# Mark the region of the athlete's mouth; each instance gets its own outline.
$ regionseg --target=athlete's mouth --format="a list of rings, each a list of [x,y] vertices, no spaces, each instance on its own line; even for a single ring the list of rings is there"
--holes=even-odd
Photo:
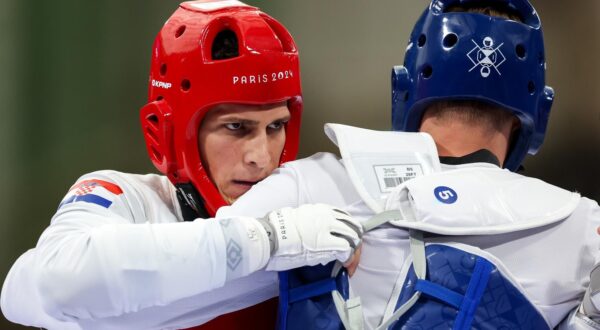
[[[232,181],[236,184],[248,186],[252,186],[259,182],[261,180],[256,181],[252,181],[238,180],[234,180]]]

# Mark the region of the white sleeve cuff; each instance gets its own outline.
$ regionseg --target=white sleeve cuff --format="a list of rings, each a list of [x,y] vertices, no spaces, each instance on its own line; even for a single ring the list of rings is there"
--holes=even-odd
[[[270,257],[270,245],[267,233],[263,226],[255,218],[245,217],[236,217],[232,218],[218,219],[222,229],[225,241],[226,251],[226,281],[245,276],[265,267]]]

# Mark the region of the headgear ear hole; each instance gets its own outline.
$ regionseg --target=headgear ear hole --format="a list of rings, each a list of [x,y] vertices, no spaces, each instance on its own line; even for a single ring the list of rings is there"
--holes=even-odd
[[[526,49],[524,45],[520,44],[518,44],[515,49],[516,54],[520,59],[524,59],[526,55]]]
[[[181,83],[181,90],[185,92],[189,91],[190,87],[191,89],[191,84],[190,80],[187,79],[183,79]]]
[[[146,119],[153,124],[157,126],[154,126],[157,128],[158,123],[158,119],[157,115],[153,114],[152,114],[148,116],[147,115]],[[162,98],[160,95],[159,98]]]
[[[458,36],[454,33],[450,33],[443,37],[443,46],[448,49],[453,47],[458,41]]]
[[[432,65],[425,65],[422,70],[422,74],[425,79],[427,79],[431,77],[433,73],[433,70],[431,66]]]
[[[535,93],[536,89],[535,83],[533,81],[529,81],[528,86],[528,90],[531,95],[533,95]]]
[[[426,38],[425,34],[421,34],[418,39],[417,43],[418,47],[423,47],[425,45],[426,41],[427,38]]]
[[[175,38],[178,38],[182,36],[186,29],[186,27],[187,26],[183,25],[181,26],[177,29],[175,34]]]

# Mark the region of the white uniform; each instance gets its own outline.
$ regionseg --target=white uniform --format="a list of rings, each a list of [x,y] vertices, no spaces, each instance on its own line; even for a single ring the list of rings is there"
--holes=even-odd
[[[70,321],[75,327],[106,329],[115,328],[135,329],[178,328],[194,325],[220,314],[268,299],[277,294],[275,273],[261,271],[225,283],[227,273],[219,260],[227,259],[222,229],[217,220],[172,224],[181,221],[173,189],[165,178],[152,175],[141,176],[110,172],[102,172],[83,177],[111,181],[123,189],[120,195],[105,194],[106,199],[114,198],[108,208],[83,201],[75,201],[62,206],[36,247],[22,256],[11,269],[2,290],[2,309],[7,319],[20,323],[59,329],[67,329],[60,321]],[[540,311],[550,326],[555,326],[578,304],[585,290],[589,272],[598,259],[598,238],[594,230],[600,225],[600,209],[597,203],[551,186],[501,169],[489,164],[477,163],[447,168],[443,175],[462,171],[484,183],[483,187],[503,187],[513,195],[498,199],[499,205],[486,205],[476,198],[482,191],[473,190],[471,209],[461,209],[471,223],[461,223],[459,219],[437,215],[426,203],[413,203],[415,213],[428,222],[422,230],[434,232],[446,221],[452,236],[439,236],[427,241],[445,244],[484,254],[509,272],[521,291]],[[238,215],[259,217],[277,208],[320,202],[343,208],[364,221],[385,208],[385,201],[367,198],[369,188],[363,189],[351,170],[363,165],[360,153],[348,156],[342,148],[343,162],[330,154],[318,154],[310,158],[289,163],[249,191],[233,205],[219,209],[217,218],[239,218],[242,233],[255,224]],[[394,298],[411,262],[407,231],[397,224],[383,226],[364,235],[362,260],[350,283],[354,294],[361,297],[366,327],[374,328],[393,311]],[[261,256],[243,268],[249,271],[257,265],[266,263]],[[265,245],[250,239],[247,246],[261,252]],[[489,210],[497,211],[498,219],[473,216],[495,214]],[[507,230],[503,221],[513,222],[517,226]],[[478,234],[460,235],[460,230],[470,231]],[[243,259],[253,259],[247,248]],[[419,184],[410,192],[417,196]],[[460,198],[470,189],[466,184]],[[370,145],[365,150],[378,154]],[[486,227],[497,231],[485,233]]]
[[[329,131],[330,137],[340,145],[344,166],[331,163],[332,155],[319,155],[289,164],[276,175],[268,178],[232,206],[219,209],[218,216],[242,214],[266,202],[257,196],[277,196],[276,201],[265,208],[288,205],[295,200],[298,204],[318,202],[315,198],[331,187],[324,178],[335,174],[338,187],[353,182],[353,188],[345,193],[348,202],[344,209],[364,222],[376,213],[391,209],[406,208],[419,221],[413,222],[395,221],[363,235],[363,250],[360,264],[350,282],[353,293],[361,298],[366,329],[374,328],[392,314],[411,259],[408,231],[399,227],[414,228],[440,235],[425,239],[426,243],[435,243],[456,247],[485,257],[507,273],[522,294],[532,302],[552,329],[580,303],[588,283],[590,270],[600,259],[598,251],[600,239],[595,230],[600,224],[600,208],[596,202],[535,179],[531,179],[487,163],[477,163],[443,167],[443,173],[427,175],[404,183],[393,198],[384,193],[380,199],[373,190],[383,180],[378,175],[378,161],[394,165],[393,159],[403,161],[406,155],[392,151],[399,149],[404,141],[377,136],[378,132],[364,132],[337,126],[338,132]],[[445,208],[448,204],[436,202],[432,189],[440,184],[451,186],[461,195],[451,209]],[[416,158],[437,158],[437,154],[425,157],[428,148],[422,147]],[[409,205],[402,206],[402,191],[409,191],[404,201]],[[369,173],[375,173],[372,180],[368,179]]]
[[[222,222],[206,220],[183,223],[174,188],[166,177],[154,175],[136,175],[107,171],[102,171],[86,175],[79,179],[64,199],[50,226],[44,231],[36,247],[23,254],[12,267],[5,281],[1,295],[2,310],[7,319],[22,324],[55,329],[122,328],[133,329],[178,328],[200,324],[224,313],[240,309],[275,296],[277,292],[273,285],[277,276],[270,272],[262,272],[246,277],[238,277],[265,267],[271,249],[264,228],[256,220],[242,217],[229,221],[229,227],[240,231],[238,243],[241,249],[233,251],[226,245]],[[240,272],[231,274],[226,266],[229,255]],[[222,287],[227,279],[229,284],[226,289],[209,290]],[[238,299],[238,292],[242,292],[246,299]]]

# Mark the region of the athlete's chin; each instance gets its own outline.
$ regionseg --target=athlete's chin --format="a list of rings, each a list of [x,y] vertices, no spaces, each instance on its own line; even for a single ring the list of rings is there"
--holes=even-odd
[[[232,181],[229,185],[225,191],[223,192],[225,196],[224,196],[227,202],[232,203],[252,188],[257,182],[239,181]]]

